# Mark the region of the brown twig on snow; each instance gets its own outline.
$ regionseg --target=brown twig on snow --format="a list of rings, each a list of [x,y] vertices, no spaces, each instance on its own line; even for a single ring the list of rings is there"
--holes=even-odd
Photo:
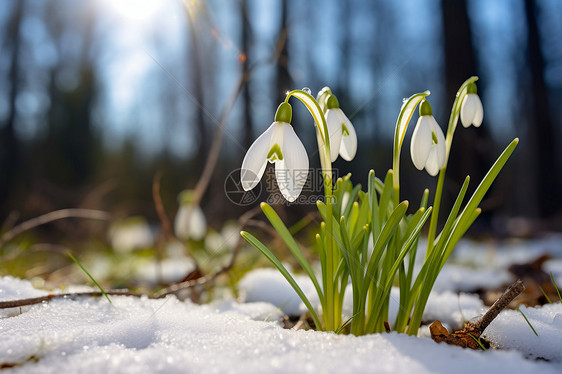
[[[448,344],[460,346],[465,348],[480,349],[480,337],[484,331],[489,325],[498,315],[501,311],[507,307],[512,300],[525,290],[525,286],[521,280],[518,280],[508,288],[496,301],[484,315],[476,323],[468,322],[462,330],[449,333],[447,329],[442,325],[440,321],[435,321],[431,324],[430,329],[431,336],[433,340],[439,343],[444,342]]]
[[[502,295],[490,308],[481,319],[474,324],[474,328],[481,333],[485,330],[488,326],[497,316],[501,311],[507,307],[512,300],[525,290],[525,286],[521,280],[518,280],[508,288]]]
[[[57,299],[64,299],[80,297],[100,297],[104,296],[102,292],[98,291],[93,291],[91,292],[61,293],[62,294],[50,294],[43,296],[32,298],[20,299],[16,300],[0,301],[0,309],[14,308],[38,304]],[[104,293],[111,296],[126,296],[141,297],[146,295],[131,292],[127,290],[108,290]],[[148,296],[150,298],[154,297]]]

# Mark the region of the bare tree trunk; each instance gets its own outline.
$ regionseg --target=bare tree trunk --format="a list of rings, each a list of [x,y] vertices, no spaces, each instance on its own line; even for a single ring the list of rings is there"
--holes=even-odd
[[[293,85],[292,79],[289,72],[289,54],[288,50],[289,38],[287,37],[285,42],[282,47],[277,64],[276,81],[276,92],[277,102],[280,103],[285,99],[285,93],[294,88]],[[280,37],[283,33],[288,34],[288,0],[281,1],[281,27],[279,33]]]
[[[253,129],[252,102],[252,96],[248,82],[244,87],[242,92],[244,105],[243,115],[244,121],[244,133],[243,137],[244,141],[243,145],[247,149],[249,148],[254,140]],[[248,16],[248,0],[242,0],[241,8],[242,22],[242,48],[244,55],[243,66],[242,68],[244,72],[249,71],[250,43],[252,35],[251,27]]]
[[[0,205],[5,206],[16,174],[18,170],[20,162],[20,147],[15,132],[15,124],[17,116],[16,99],[19,91],[20,83],[20,56],[21,38],[20,34],[25,2],[26,1],[22,0],[17,2],[13,13],[8,23],[6,34],[8,38],[6,44],[11,51],[11,56],[9,74],[8,80],[10,85],[8,98],[9,104],[8,115],[5,123],[0,133],[1,135],[0,140],[1,144],[0,155],[0,170],[2,170],[2,178],[0,178]]]
[[[538,199],[536,208],[528,207],[531,211],[535,210],[541,217],[547,217],[560,210],[562,200],[560,170],[560,161],[556,156],[555,142],[558,138],[550,112],[548,97],[548,90],[545,80],[544,72],[546,67],[545,58],[541,50],[541,37],[537,20],[540,9],[538,2],[531,0],[525,0],[525,10],[528,29],[527,34],[528,45],[526,53],[527,65],[530,70],[530,80],[525,91],[532,94],[525,96],[524,101],[527,105],[529,124],[528,133],[529,137],[528,158],[532,164],[529,171],[533,174],[525,177],[534,182],[534,189],[533,193]]]
[[[197,103],[194,103],[196,112],[196,122],[198,145],[196,157],[198,161],[195,165],[202,165],[207,156],[209,145],[209,135],[207,131],[204,108],[205,104],[202,78],[203,74],[202,66],[200,62],[201,50],[198,33],[192,17],[188,10],[185,13],[188,19],[188,23],[190,39],[190,46],[188,56],[191,66],[188,70],[188,78],[192,83],[193,95]]]
[[[446,92],[447,108],[451,108],[458,89],[463,82],[478,71],[474,47],[472,39],[470,19],[468,13],[467,0],[441,0],[443,26]],[[448,169],[448,175],[453,182],[461,181],[469,174],[474,181],[481,180],[492,162],[491,157],[493,145],[489,132],[485,125],[478,128],[472,127],[466,129],[458,127],[454,137]],[[459,189],[455,187],[448,195],[450,199],[457,194]],[[479,94],[483,93],[479,85]],[[442,126],[446,126],[445,122]]]
[[[352,90],[351,83],[351,75],[353,56],[353,43],[354,39],[352,33],[352,26],[354,21],[353,16],[353,11],[355,8],[353,0],[346,0],[341,2],[340,3],[340,11],[341,27],[334,28],[332,32],[343,34],[341,49],[340,72],[340,79],[338,83],[340,91],[337,94],[339,100],[348,97]]]

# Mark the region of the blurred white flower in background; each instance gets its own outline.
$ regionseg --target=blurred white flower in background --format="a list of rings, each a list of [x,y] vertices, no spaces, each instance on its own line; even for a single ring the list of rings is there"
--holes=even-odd
[[[189,190],[185,190],[180,193],[178,199],[180,206],[176,215],[174,227],[176,236],[182,240],[192,239],[198,241],[204,239],[207,229],[207,223],[203,212],[199,206],[193,206],[193,191]]]
[[[154,235],[147,222],[143,217],[131,217],[124,220],[113,223],[109,230],[109,240],[113,249],[117,252],[122,253],[126,253],[138,249],[148,248],[154,245]]]

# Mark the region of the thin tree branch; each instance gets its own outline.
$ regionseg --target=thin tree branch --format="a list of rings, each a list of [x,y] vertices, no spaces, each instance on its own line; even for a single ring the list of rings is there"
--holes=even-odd
[[[224,266],[213,274],[208,275],[195,279],[175,284],[160,291],[155,294],[156,297],[163,297],[167,295],[174,294],[181,290],[209,283],[215,279],[220,275],[227,272],[232,268],[244,242],[244,239],[240,236],[231,256],[229,263]],[[242,230],[252,218],[261,212],[261,207],[255,207],[242,215],[239,219],[240,230]]]
[[[111,219],[111,215],[107,212],[103,211],[87,209],[62,209],[39,216],[24,222],[14,227],[2,235],[0,239],[0,249],[8,242],[24,232],[47,223],[61,219],[72,218],[81,218],[107,221]]]
[[[153,198],[155,205],[156,210],[162,226],[162,230],[164,235],[165,242],[168,242],[175,238],[175,237],[171,229],[171,224],[169,219],[165,211],[161,197],[160,192],[160,183],[162,175],[162,171],[158,171],[154,177],[152,189],[153,194]]]

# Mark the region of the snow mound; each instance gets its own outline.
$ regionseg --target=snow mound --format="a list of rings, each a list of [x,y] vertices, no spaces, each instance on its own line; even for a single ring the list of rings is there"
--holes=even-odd
[[[485,331],[485,337],[502,349],[515,349],[524,352],[529,358],[538,358],[562,362],[562,352],[560,348],[562,344],[562,303],[546,304],[541,307],[529,308],[522,306],[520,308],[538,334],[538,337],[531,329],[520,312],[512,310],[505,310],[497,317]]]

